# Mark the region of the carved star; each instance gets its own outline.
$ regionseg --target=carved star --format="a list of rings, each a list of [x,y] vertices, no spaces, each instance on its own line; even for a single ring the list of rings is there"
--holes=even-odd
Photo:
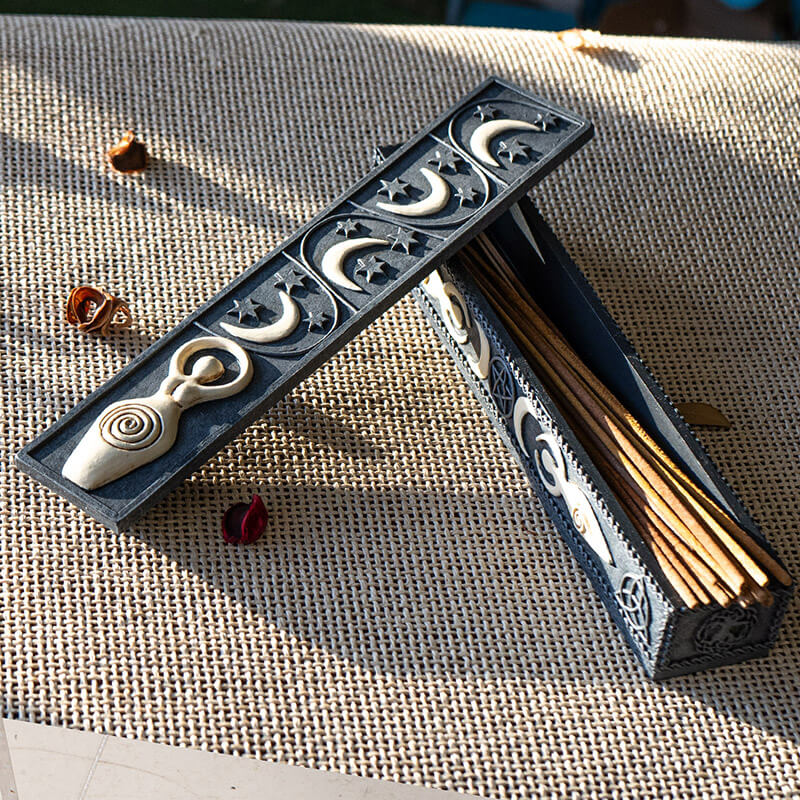
[[[479,117],[482,123],[488,119],[490,120],[495,118],[499,112],[496,108],[488,105],[478,105],[473,115],[475,117]]]
[[[234,300],[234,308],[230,309],[227,314],[238,314],[238,322],[242,322],[250,316],[258,322],[258,309],[263,309],[262,303],[254,302],[249,296],[242,300]]]
[[[558,124],[559,118],[549,112],[542,113],[539,113],[535,123],[541,125],[543,131],[547,131],[548,126],[553,127]]]
[[[386,262],[378,258],[374,254],[370,254],[367,258],[359,258],[357,261],[356,273],[364,274],[368,283],[371,283],[373,279],[376,275],[383,275],[386,267]]]
[[[475,198],[479,193],[471,186],[466,187],[459,187],[456,191],[455,195],[459,201],[459,207],[463,207],[464,203],[468,203],[471,204],[475,202]]]
[[[359,227],[359,223],[349,218],[346,220],[337,222],[336,229],[336,234],[341,234],[348,238],[351,234],[356,233]]]
[[[292,289],[299,288],[305,288],[304,281],[308,278],[304,274],[291,268],[285,275],[280,272],[275,274],[275,287],[279,289],[282,285],[287,294],[291,295]]]
[[[410,254],[411,250],[415,244],[420,244],[415,238],[415,234],[411,231],[398,227],[396,234],[389,234],[389,238],[393,240],[390,250],[401,249],[407,254]]]
[[[455,174],[458,170],[458,164],[463,160],[450,149],[435,150],[434,158],[428,160],[428,163],[436,164],[438,173],[450,169]]]
[[[498,150],[498,155],[506,155],[512,163],[521,158],[530,158],[528,153],[531,149],[530,146],[521,142],[515,137],[507,142],[501,141]]]
[[[390,181],[381,180],[382,187],[378,191],[379,194],[386,194],[391,202],[398,196],[408,196],[408,190],[409,184],[397,178]]]
[[[313,311],[309,311],[307,318],[309,332],[316,329],[324,330],[326,324],[330,317],[326,312]]]

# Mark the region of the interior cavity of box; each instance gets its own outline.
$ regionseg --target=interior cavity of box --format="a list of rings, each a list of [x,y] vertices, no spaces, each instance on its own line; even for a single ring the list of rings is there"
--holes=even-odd
[[[746,512],[723,493],[724,480],[708,461],[703,466],[697,454],[698,444],[668,399],[604,309],[598,310],[599,302],[583,276],[563,268],[553,269],[547,254],[560,246],[555,239],[547,236],[535,222],[537,214],[528,201],[518,204],[529,230],[523,230],[513,214],[505,214],[489,227],[489,232],[537,303],[557,326],[584,361],[661,446],[712,496],[733,514],[739,523],[749,528],[754,527]]]

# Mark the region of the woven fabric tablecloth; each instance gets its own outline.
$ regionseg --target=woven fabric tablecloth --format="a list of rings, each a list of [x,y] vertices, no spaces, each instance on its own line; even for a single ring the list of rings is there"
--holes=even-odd
[[[361,27],[272,23],[0,18],[0,268],[3,294],[0,496],[0,690],[6,716],[498,797],[751,798],[800,797],[800,633],[796,603],[769,659],[655,685],[647,681],[509,455],[412,301],[407,297],[126,534],[115,536],[12,467],[14,452],[362,175],[369,165],[371,145],[403,140],[492,72],[592,118],[597,139],[538,187],[534,199],[674,400],[710,401],[731,416],[733,430],[699,435],[796,576],[800,574],[799,456],[800,104],[800,49],[792,46],[609,38],[600,52],[572,52],[550,34],[445,28]],[[60,310],[71,285],[101,285],[133,301],[134,329],[110,339],[90,339],[65,324]],[[258,490],[272,512],[268,531],[256,547],[226,547],[218,531],[223,510]],[[104,164],[104,150],[129,126],[146,142],[155,160],[140,177],[115,176]]]

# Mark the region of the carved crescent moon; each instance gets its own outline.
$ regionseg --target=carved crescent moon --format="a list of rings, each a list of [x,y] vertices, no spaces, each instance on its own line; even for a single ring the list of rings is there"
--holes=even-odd
[[[378,202],[377,206],[383,210],[398,215],[414,217],[432,215],[442,210],[446,205],[450,197],[450,188],[449,183],[436,173],[426,167],[419,169],[430,186],[430,193],[420,201],[404,204]]]
[[[269,325],[254,328],[238,326],[221,321],[220,326],[229,334],[241,339],[261,344],[278,341],[290,335],[298,325],[301,316],[298,304],[284,291],[279,291],[279,295],[282,305],[282,315],[277,321]]]
[[[481,379],[486,379],[489,374],[489,366],[491,351],[491,347],[487,338],[482,328],[476,321],[475,326],[478,332],[479,338],[478,358],[474,359],[468,355],[468,359],[473,370]]]
[[[343,241],[330,247],[323,256],[321,266],[322,272],[330,281],[339,286],[355,292],[363,292],[364,290],[345,275],[343,270],[345,258],[352,252],[366,247],[389,244],[388,240],[366,237],[362,237]]]
[[[513,422],[514,432],[520,446],[525,455],[530,458],[530,454],[525,444],[522,429],[524,418],[527,414],[534,414],[534,407],[529,397],[521,396],[515,402],[513,413]]]
[[[540,132],[540,128],[533,124],[521,120],[505,119],[486,121],[478,126],[470,137],[469,147],[472,152],[480,161],[489,166],[499,167],[500,165],[491,154],[488,149],[492,139],[504,132],[512,130],[531,130]]]

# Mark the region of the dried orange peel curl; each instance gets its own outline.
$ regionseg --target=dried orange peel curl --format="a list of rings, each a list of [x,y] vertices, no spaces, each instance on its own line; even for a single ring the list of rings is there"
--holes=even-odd
[[[69,324],[75,325],[83,332],[105,336],[112,332],[129,327],[132,323],[132,317],[130,309],[126,301],[114,296],[103,290],[87,285],[83,285],[73,288],[70,292],[66,306],[66,318]]]

